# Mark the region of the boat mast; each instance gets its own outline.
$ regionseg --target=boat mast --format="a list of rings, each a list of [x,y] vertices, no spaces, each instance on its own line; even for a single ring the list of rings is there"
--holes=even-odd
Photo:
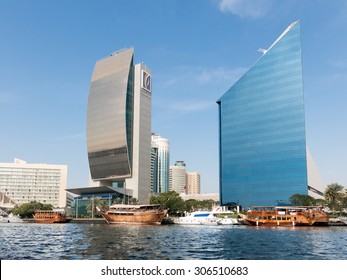
[[[124,204],[128,204],[129,203],[129,199],[128,198],[127,203],[126,202],[126,180],[124,180],[124,186],[123,184],[124,188],[123,200],[123,204]]]

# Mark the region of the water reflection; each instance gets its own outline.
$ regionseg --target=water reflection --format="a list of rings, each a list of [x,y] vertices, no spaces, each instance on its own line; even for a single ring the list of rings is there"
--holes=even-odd
[[[4,224],[0,225],[0,234],[2,241],[0,247],[0,259],[7,259],[112,259],[149,259],[153,260],[180,259],[274,259],[278,260],[291,259],[344,259],[347,254],[347,227],[324,227],[320,228],[308,227],[268,228],[240,226],[211,226],[207,227],[174,225],[165,226],[116,225],[98,224]]]

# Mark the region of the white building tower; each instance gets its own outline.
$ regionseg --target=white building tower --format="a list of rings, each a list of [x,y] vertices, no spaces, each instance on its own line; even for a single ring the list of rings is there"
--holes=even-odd
[[[168,192],[169,190],[169,173],[170,151],[169,140],[160,136],[160,135],[156,134],[152,134],[152,142],[156,144],[157,150],[157,169],[156,186],[154,191],[157,193],[161,193]]]

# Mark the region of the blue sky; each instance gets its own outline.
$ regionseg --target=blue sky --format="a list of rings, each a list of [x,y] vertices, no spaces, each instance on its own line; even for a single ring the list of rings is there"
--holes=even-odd
[[[34,163],[68,164],[68,188],[87,186],[89,175],[86,145],[86,111],[91,75],[96,61],[123,47],[135,47],[135,63],[143,62],[153,71],[152,130],[170,140],[172,165],[176,160],[185,160],[188,170],[201,172],[202,192],[218,192],[218,108],[216,102],[235,81],[260,58],[259,48],[268,48],[290,23],[299,19],[301,24],[307,143],[326,184],[334,182],[347,186],[347,18],[347,2],[342,0],[296,0],[286,1],[264,0],[180,0],[162,1],[156,0],[136,1],[122,0],[104,1],[89,0],[32,1],[0,0],[0,162],[12,162],[15,157]]]

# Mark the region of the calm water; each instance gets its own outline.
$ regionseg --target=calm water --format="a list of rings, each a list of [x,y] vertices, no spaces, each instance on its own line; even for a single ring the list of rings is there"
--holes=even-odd
[[[41,260],[50,259],[101,259],[105,260],[116,259],[132,260],[155,259],[173,259],[177,260],[188,259],[217,259],[252,260],[256,259],[275,260],[294,259],[329,260],[347,259],[347,227],[265,228],[261,228],[246,226],[186,226],[178,225],[156,226],[122,225],[94,224],[39,224],[23,223],[21,224],[0,224],[0,259],[37,259]]]

